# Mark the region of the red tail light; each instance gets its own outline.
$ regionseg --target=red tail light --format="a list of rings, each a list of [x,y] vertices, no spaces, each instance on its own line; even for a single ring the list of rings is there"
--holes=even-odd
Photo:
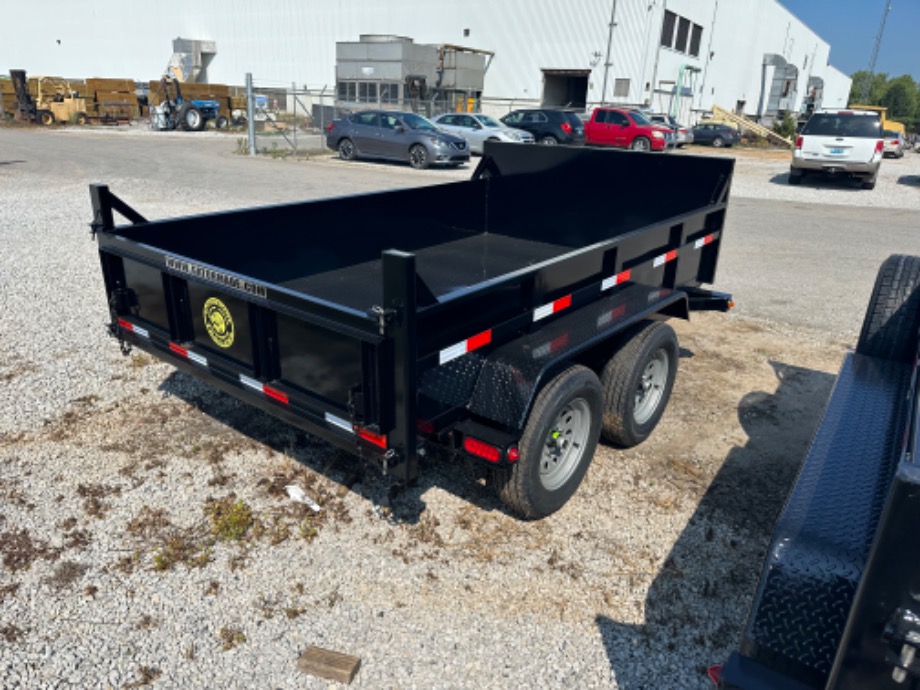
[[[335,128],[335,124],[334,123],[330,123],[326,128],[327,132],[333,132],[331,131]]]
[[[882,152],[884,148],[884,142],[883,140],[879,140],[876,145],[875,150],[876,153]]]
[[[464,449],[471,454],[482,458],[488,461],[495,463],[499,462],[501,455],[500,450],[496,447],[471,437],[466,437],[463,442]]]
[[[795,142],[795,148],[797,149],[801,149],[802,147],[803,141],[803,137],[802,136],[798,136]]]
[[[572,133],[572,129],[571,125],[564,121],[561,125],[561,129],[567,134],[571,134]]]
[[[358,436],[362,439],[381,448],[386,449],[387,445],[387,437],[384,435],[378,434],[367,429],[358,427],[357,432]]]

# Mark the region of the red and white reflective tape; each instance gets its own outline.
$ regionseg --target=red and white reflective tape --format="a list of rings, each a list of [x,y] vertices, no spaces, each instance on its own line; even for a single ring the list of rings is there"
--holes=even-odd
[[[327,423],[339,428],[349,433],[354,434],[354,430],[352,425],[349,421],[334,415],[328,412],[326,412],[324,416]]]
[[[250,388],[264,394],[269,397],[279,402],[287,404],[289,401],[287,394],[283,392],[244,375],[240,373],[239,378],[241,383]]]
[[[205,367],[209,366],[206,358],[201,355],[180,346],[170,341],[169,346],[170,350],[179,355],[188,359],[193,362]]]
[[[676,259],[678,254],[678,249],[673,249],[666,253],[658,256],[653,260],[653,267],[657,268],[667,263]]]
[[[124,329],[134,333],[139,336],[149,339],[150,337],[149,331],[126,320],[119,318],[117,321],[118,325]]]
[[[601,286],[601,291],[605,291],[610,288],[630,280],[631,276],[631,270],[627,269],[613,276],[603,279]]]
[[[474,336],[442,350],[439,353],[439,363],[443,364],[464,355],[492,342],[492,330],[489,329]]]
[[[571,306],[573,296],[569,294],[550,303],[537,308],[533,312],[533,321],[535,322],[550,316],[563,310]]]
[[[715,238],[714,232],[708,235],[695,241],[694,245],[694,249],[699,249],[706,245],[710,244]]]

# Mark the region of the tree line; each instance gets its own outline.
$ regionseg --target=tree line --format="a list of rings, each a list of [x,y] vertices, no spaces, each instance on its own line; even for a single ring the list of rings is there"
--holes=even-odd
[[[915,132],[920,131],[920,87],[909,74],[889,79],[887,73],[870,74],[866,69],[853,73],[849,100],[850,104],[886,106],[888,118],[904,123],[908,131]],[[863,101],[863,95],[867,82],[869,86],[869,98]]]

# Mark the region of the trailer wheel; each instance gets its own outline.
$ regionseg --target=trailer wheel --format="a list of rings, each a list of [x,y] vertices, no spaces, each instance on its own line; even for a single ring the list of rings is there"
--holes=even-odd
[[[917,352],[917,339],[920,326],[920,257],[901,255],[892,255],[884,262],[879,270],[863,323],[856,350],[860,354],[888,360],[911,363]]]
[[[542,518],[560,509],[578,488],[592,460],[599,437],[603,407],[603,397],[600,383],[595,373],[577,364],[565,370],[548,383],[538,394],[519,443],[520,458],[511,466],[493,470],[492,480],[500,498],[515,513],[530,519]]]
[[[55,124],[55,118],[53,114],[50,110],[38,110],[37,115],[38,121],[44,126],[49,126]]]
[[[668,403],[676,375],[679,357],[677,337],[670,325],[660,322],[648,322],[637,329],[632,336],[611,358],[606,365],[601,378],[605,402],[603,425],[603,436],[607,441],[624,448],[632,447],[644,441],[656,427]]]
[[[409,148],[408,156],[411,167],[418,169],[427,169],[430,163],[427,149],[422,144],[416,144]]]
[[[355,147],[353,142],[349,138],[344,138],[339,142],[338,147],[339,156],[343,160],[350,161],[355,159]]]

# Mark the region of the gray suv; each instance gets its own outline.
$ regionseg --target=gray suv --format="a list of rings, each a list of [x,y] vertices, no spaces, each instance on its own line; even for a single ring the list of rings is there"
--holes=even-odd
[[[874,189],[884,151],[884,141],[879,114],[874,111],[861,111],[857,109],[844,110],[826,110],[816,111],[804,126],[796,139],[789,175],[789,184],[798,185],[806,174],[819,174],[859,178],[864,189]]]
[[[470,151],[466,140],[438,129],[432,122],[414,113],[390,111],[360,111],[345,118],[334,120],[327,128],[326,139],[327,147],[338,152],[342,159],[370,158],[408,162],[414,169],[425,169],[432,165],[457,166],[470,160]]]

